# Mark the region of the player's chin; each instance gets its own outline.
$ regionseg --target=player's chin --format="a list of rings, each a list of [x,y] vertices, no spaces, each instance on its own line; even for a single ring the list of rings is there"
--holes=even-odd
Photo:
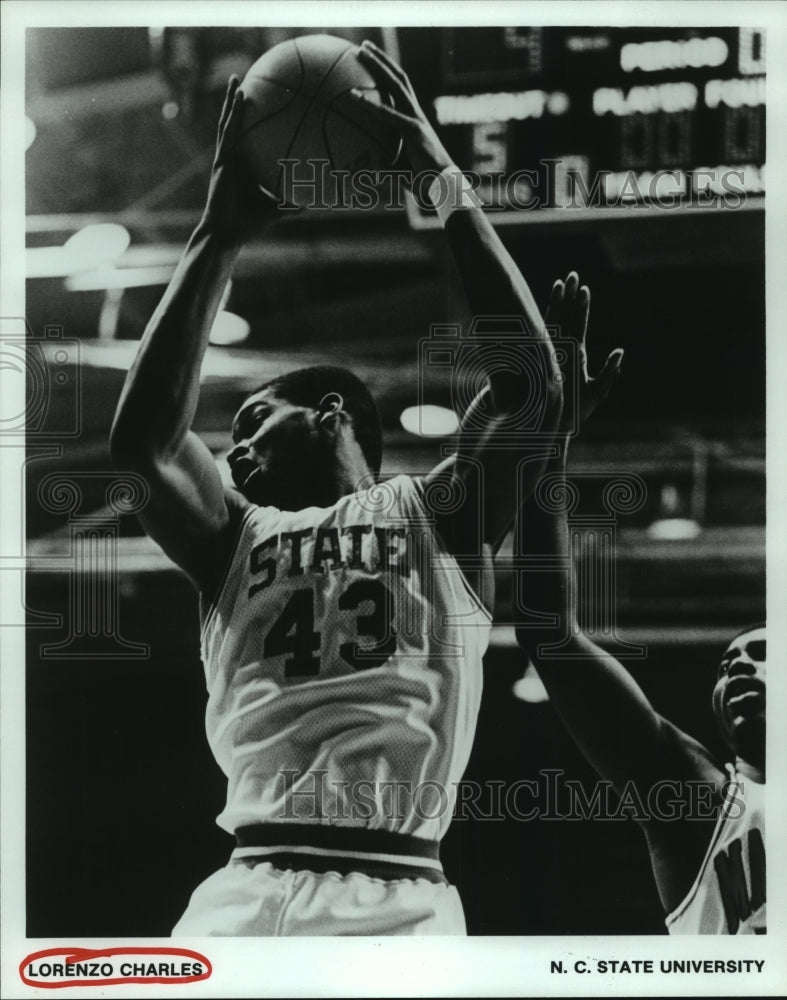
[[[291,463],[287,462],[268,469],[262,469],[244,484],[243,493],[250,502],[262,506],[271,506],[283,510],[299,510],[311,506],[321,506],[320,486],[324,477],[320,473],[315,463],[303,462]]]
[[[750,727],[759,727],[765,724],[765,708],[764,703],[760,707],[747,706],[745,710],[740,709],[736,711],[731,721],[731,728],[738,733]]]
[[[250,502],[257,505],[262,505],[270,500],[264,500],[267,492],[265,481],[266,477],[263,469],[258,467],[246,478],[242,485],[237,487],[243,496]]]

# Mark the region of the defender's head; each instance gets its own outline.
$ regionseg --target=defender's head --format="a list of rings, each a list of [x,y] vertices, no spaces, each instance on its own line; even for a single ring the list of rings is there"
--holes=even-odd
[[[719,727],[727,745],[736,755],[755,767],[763,768],[765,751],[766,631],[764,622],[749,626],[732,638],[721,659],[713,695],[713,707]]]
[[[235,446],[227,457],[234,483],[251,502],[295,510],[310,506],[327,506],[354,489],[361,477],[379,474],[382,454],[382,428],[376,405],[366,386],[348,370],[331,366],[315,366],[296,370],[265,383],[245,400],[234,419],[232,433]]]

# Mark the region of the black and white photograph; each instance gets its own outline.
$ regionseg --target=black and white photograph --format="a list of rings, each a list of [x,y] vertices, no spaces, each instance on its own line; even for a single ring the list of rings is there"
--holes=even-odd
[[[2,12],[2,283],[0,301],[2,864],[2,992],[4,996],[283,996],[780,995],[787,980],[784,826],[785,674],[765,666],[784,657],[785,466],[784,328],[787,13],[781,4],[663,3],[11,3]]]

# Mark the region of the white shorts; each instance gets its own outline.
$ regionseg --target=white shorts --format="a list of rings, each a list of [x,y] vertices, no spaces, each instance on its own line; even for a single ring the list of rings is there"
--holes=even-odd
[[[223,936],[466,935],[466,928],[461,901],[455,887],[445,883],[435,883],[424,878],[383,880],[358,872],[341,875],[335,872],[316,873],[306,870],[282,870],[259,858],[234,858],[224,867],[206,879],[193,893],[187,909],[172,931],[172,937]]]

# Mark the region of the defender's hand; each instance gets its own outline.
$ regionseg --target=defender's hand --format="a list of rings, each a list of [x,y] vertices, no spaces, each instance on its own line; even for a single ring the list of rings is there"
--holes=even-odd
[[[571,272],[564,281],[557,279],[552,288],[549,305],[545,317],[546,326],[559,326],[562,337],[574,340],[577,346],[576,352],[568,350],[566,364],[572,367],[564,371],[564,385],[575,386],[579,397],[573,401],[564,393],[563,413],[559,433],[568,433],[573,425],[580,424],[590,416],[609,392],[619,373],[624,351],[619,348],[610,353],[597,377],[592,379],[588,376],[586,341],[590,304],[590,292],[586,285],[580,287],[577,272]],[[559,348],[559,339],[553,338],[554,345]]]
[[[381,91],[392,96],[396,109],[384,104],[375,104],[359,92],[354,92],[354,98],[367,112],[388,124],[394,132],[402,136],[407,156],[414,171],[419,172],[427,169],[440,171],[454,163],[423,112],[407,75],[389,56],[370,41],[365,39],[360,48],[359,58],[374,78]]]
[[[223,242],[236,246],[276,217],[277,205],[273,198],[260,188],[238,150],[243,109],[243,98],[238,77],[234,75],[230,78],[219,123],[216,150],[213,163],[206,205],[201,224]]]

